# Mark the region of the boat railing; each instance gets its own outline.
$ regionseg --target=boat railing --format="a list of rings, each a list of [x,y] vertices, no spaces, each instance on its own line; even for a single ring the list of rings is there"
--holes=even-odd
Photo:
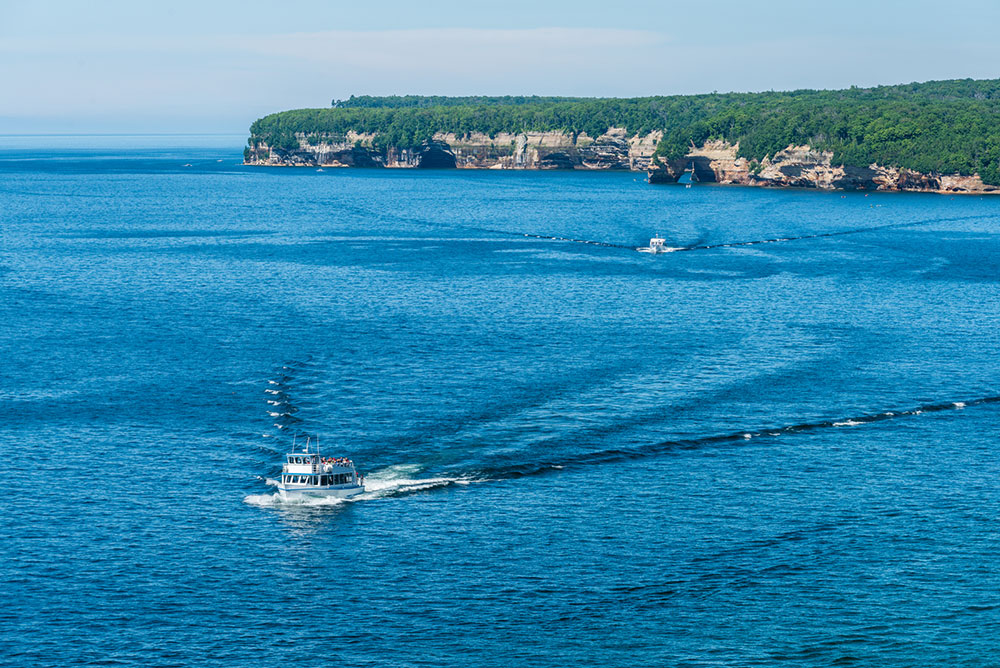
[[[328,474],[332,472],[343,473],[354,473],[356,470],[353,464],[346,465],[336,464],[327,464],[319,463],[313,466],[302,464],[294,464],[290,465],[286,463],[282,465],[281,473],[289,474],[309,475]],[[308,470],[290,470],[290,466],[301,467],[308,467]]]

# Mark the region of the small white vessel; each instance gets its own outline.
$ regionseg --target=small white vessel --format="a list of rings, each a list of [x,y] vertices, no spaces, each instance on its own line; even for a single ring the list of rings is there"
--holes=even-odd
[[[277,489],[284,500],[295,500],[315,498],[349,498],[365,492],[363,477],[358,474],[352,461],[343,457],[325,457],[320,454],[318,444],[310,450],[310,439],[307,439],[305,447],[297,452],[293,443],[293,451],[286,455]]]
[[[675,249],[665,245],[665,239],[658,236],[655,236],[650,239],[649,246],[645,247],[640,247],[635,250],[646,253],[656,254],[674,251]]]

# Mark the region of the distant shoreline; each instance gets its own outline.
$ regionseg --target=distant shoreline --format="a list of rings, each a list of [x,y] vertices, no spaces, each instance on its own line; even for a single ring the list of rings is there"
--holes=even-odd
[[[463,167],[491,169],[578,169],[647,171],[652,182],[674,181],[686,170],[695,170],[700,180],[724,183],[849,189],[951,192],[992,192],[1000,187],[1000,80],[959,79],[867,88],[613,98],[579,98],[532,96],[358,96],[333,101],[329,108],[291,110],[266,115],[253,123],[244,156],[246,164],[383,167]]]

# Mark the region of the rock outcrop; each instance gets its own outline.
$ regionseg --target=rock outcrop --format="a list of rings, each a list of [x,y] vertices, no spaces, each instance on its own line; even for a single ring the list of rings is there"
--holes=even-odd
[[[979,176],[924,174],[910,170],[873,164],[867,167],[857,167],[832,164],[833,152],[816,151],[808,146],[789,146],[757,164],[737,155],[739,146],[720,141],[710,141],[699,147],[692,147],[684,158],[667,162],[657,161],[648,172],[649,183],[675,183],[687,171],[693,170],[697,181],[744,185],[775,187],[791,187],[846,190],[909,191],[947,193],[1000,193],[1000,187],[984,184]]]
[[[803,146],[789,146],[758,163],[738,156],[738,146],[722,141],[710,141],[700,146],[692,145],[684,158],[665,162],[653,157],[662,133],[629,136],[623,128],[612,128],[596,138],[583,133],[544,132],[488,135],[477,133],[460,136],[450,133],[438,133],[430,140],[413,149],[377,148],[376,136],[351,132],[339,137],[297,137],[298,146],[292,150],[269,147],[261,142],[246,150],[245,164],[272,166],[426,168],[581,170],[616,170],[647,171],[649,183],[673,183],[692,167],[697,181],[756,186],[856,190],[908,191],[950,193],[1000,193],[1000,187],[984,184],[978,176],[923,174],[912,170],[876,165],[857,167],[832,164],[833,154]]]
[[[543,132],[512,134],[502,133],[492,137],[480,133],[458,136],[452,133],[437,133],[432,140],[414,149],[376,149],[375,136],[352,133],[339,137],[309,138],[303,135],[297,136],[298,147],[288,150],[257,143],[245,153],[245,163],[249,165],[335,167],[345,166],[418,167],[496,169],[568,169],[641,171],[649,168],[657,145],[662,135],[657,132],[642,136],[629,136],[623,128],[611,128],[603,135],[593,138],[584,133]]]

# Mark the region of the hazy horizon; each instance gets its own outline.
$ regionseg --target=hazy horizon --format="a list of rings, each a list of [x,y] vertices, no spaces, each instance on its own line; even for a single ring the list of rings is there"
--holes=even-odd
[[[992,35],[1000,7],[984,2],[959,2],[943,15],[937,2],[840,3],[835,10],[782,0],[756,7],[728,0],[710,6],[679,3],[669,6],[644,0],[612,14],[598,2],[506,3],[503,8],[479,8],[450,0],[417,7],[394,1],[374,7],[300,0],[277,7],[269,2],[218,2],[207,6],[184,0],[161,8],[116,1],[84,6],[60,0],[6,8],[0,31],[0,84],[7,93],[0,102],[0,134],[244,134],[256,117],[292,108],[329,106],[331,99],[359,95],[544,95],[610,97],[862,87],[944,79],[994,78],[1000,75],[1000,49]]]

